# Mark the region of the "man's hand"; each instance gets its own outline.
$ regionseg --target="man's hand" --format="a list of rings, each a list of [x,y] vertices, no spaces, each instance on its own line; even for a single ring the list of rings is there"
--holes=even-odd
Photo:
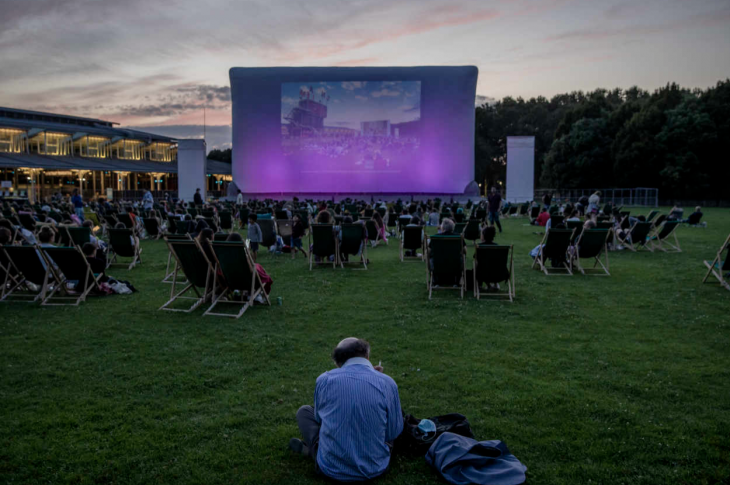
[[[379,361],[379,364],[376,366],[374,366],[374,369],[379,372],[383,373],[384,371],[382,364],[382,361]]]

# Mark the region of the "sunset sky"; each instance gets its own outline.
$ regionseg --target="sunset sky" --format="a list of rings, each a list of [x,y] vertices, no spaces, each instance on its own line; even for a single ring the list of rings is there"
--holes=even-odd
[[[645,1],[541,0],[353,0],[263,1],[215,0],[2,0],[0,20],[0,106],[49,111],[108,119],[129,126],[168,126],[158,129],[174,136],[197,136],[206,105],[208,125],[231,125],[228,68],[263,66],[369,66],[476,65],[479,69],[478,94],[489,98],[548,96],[571,90],[639,86],[650,90],[672,81],[688,87],[707,87],[730,76],[730,0],[649,0]],[[230,126],[211,127],[209,145],[222,146],[230,142]]]

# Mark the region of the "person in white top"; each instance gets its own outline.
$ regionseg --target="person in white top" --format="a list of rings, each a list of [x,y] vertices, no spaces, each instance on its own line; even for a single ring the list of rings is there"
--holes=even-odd
[[[243,196],[241,191],[239,188],[237,195],[236,203],[238,206],[242,206],[243,204]]]

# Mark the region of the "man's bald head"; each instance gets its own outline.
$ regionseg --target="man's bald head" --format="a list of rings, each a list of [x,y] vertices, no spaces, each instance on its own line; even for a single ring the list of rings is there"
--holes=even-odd
[[[332,354],[332,357],[337,367],[341,367],[348,359],[355,357],[369,358],[370,346],[366,340],[353,337],[350,337],[342,340],[335,348]]]

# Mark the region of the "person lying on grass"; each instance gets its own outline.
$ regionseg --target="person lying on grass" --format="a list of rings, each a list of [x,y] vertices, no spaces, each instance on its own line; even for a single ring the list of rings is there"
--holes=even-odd
[[[403,420],[397,385],[392,378],[384,374],[382,365],[373,366],[370,361],[370,344],[362,339],[351,337],[343,340],[334,348],[332,358],[337,368],[324,373],[317,378],[314,394],[314,406],[304,405],[296,412],[296,419],[303,439],[291,438],[289,448],[296,453],[314,459],[316,473],[338,481],[361,481],[373,479],[385,473],[389,466],[393,441],[399,436],[403,428]]]

